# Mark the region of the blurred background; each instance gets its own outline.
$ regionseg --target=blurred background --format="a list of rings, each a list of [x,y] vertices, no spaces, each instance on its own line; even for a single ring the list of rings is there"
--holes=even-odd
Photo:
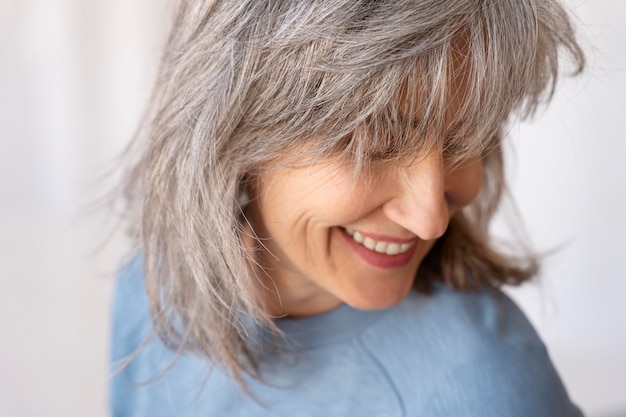
[[[167,0],[0,0],[0,416],[106,416],[109,309],[113,275],[127,246],[112,215],[93,209],[93,203],[115,184],[116,175],[104,175],[116,167],[116,159],[132,135],[149,92],[167,21]],[[626,187],[624,183],[626,112],[626,3],[622,0],[569,0],[565,3],[573,10],[589,62],[584,76],[563,80],[551,106],[532,121],[512,128],[508,156],[511,187],[535,248],[549,253],[541,280],[510,291],[538,328],[573,399],[590,417],[626,417],[626,284],[624,268],[626,229]],[[500,220],[495,231],[503,233]]]

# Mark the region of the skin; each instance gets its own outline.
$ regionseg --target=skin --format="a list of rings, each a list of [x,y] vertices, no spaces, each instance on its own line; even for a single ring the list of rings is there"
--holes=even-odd
[[[248,190],[251,199],[248,209],[249,221],[260,242],[254,252],[265,303],[275,317],[316,315],[332,310],[344,303],[356,308],[369,310],[388,308],[402,301],[411,289],[419,266],[438,238],[443,235],[452,216],[476,198],[482,185],[483,167],[481,157],[473,157],[460,164],[448,166],[445,155],[438,149],[424,156],[408,155],[401,161],[373,163],[363,175],[355,177],[353,167],[339,157],[313,163],[302,160],[289,165],[275,161],[259,170],[256,184]],[[410,258],[394,265],[393,255],[385,256],[373,255],[377,262],[368,262],[367,251],[346,234],[346,229],[352,229],[381,241],[414,243]],[[465,99],[467,91],[462,51],[463,43],[461,38],[458,48],[453,53],[446,119],[453,120]],[[400,91],[398,100],[402,103],[413,89],[408,82]]]
[[[451,170],[446,165],[441,152],[434,152],[412,163],[375,163],[364,176],[355,179],[352,167],[336,159],[313,164],[304,163],[263,169],[256,184],[250,191],[251,201],[248,214],[253,229],[262,243],[255,252],[268,309],[276,316],[303,316],[319,314],[334,309],[344,303],[359,309],[384,309],[399,303],[411,289],[418,267],[435,242],[445,231],[452,216],[475,199],[482,184],[482,162],[477,157]],[[416,245],[409,260],[399,266],[381,267],[365,260],[346,232],[346,227],[385,241],[412,240]]]

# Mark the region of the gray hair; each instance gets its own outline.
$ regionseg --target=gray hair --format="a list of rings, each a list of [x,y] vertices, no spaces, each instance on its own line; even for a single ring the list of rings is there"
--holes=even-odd
[[[559,72],[559,50],[567,51],[573,62],[573,73],[582,70],[584,59],[565,10],[556,0],[180,0],[154,92],[134,146],[140,156],[128,172],[125,194],[137,219],[139,244],[145,255],[145,277],[157,331],[171,347],[204,355],[242,382],[243,371],[253,374],[259,355],[251,344],[249,321],[273,329],[273,324],[258,296],[259,283],[250,266],[254,261],[245,243],[250,237],[243,212],[242,195],[261,164],[289,154],[322,158],[337,154],[351,159],[359,170],[374,158],[396,158],[437,147],[458,158],[481,155],[485,162],[485,187],[478,201],[457,215],[418,271],[415,288],[426,291],[432,281],[440,279],[459,289],[521,282],[537,272],[535,259],[511,259],[495,251],[487,235],[487,224],[499,201],[503,185],[500,145],[502,127],[513,112],[523,117],[532,114],[539,104],[550,100]],[[451,119],[446,114],[451,80],[460,77],[465,87],[461,108]]]

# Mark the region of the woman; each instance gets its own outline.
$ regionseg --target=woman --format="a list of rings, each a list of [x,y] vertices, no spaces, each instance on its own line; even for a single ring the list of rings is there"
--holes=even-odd
[[[537,273],[537,262],[532,256],[511,257],[499,252],[486,232],[504,187],[501,152],[502,136],[511,117],[531,115],[540,103],[549,99],[557,79],[558,51],[566,51],[580,72],[584,60],[565,11],[554,0],[369,0],[291,0],[181,1],[179,5],[150,106],[135,144],[138,158],[127,178],[128,211],[136,217],[139,254],[121,274],[115,299],[113,353],[116,368],[111,393],[113,415],[326,416],[397,415],[418,416],[578,416],[536,333],[518,308],[498,289],[502,284],[519,284]]]

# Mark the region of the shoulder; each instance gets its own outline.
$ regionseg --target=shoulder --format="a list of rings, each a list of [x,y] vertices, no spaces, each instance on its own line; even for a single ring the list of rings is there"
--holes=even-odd
[[[411,292],[404,301],[386,315],[379,326],[389,333],[389,337],[407,338],[413,343],[428,349],[435,349],[434,356],[444,355],[449,351],[440,349],[447,346],[452,347],[462,343],[463,348],[461,352],[455,351],[454,356],[460,359],[481,353],[500,345],[538,348],[543,349],[543,344],[535,330],[518,306],[502,291],[494,289],[486,289],[481,291],[467,292],[456,291],[442,285],[437,287],[433,294],[425,295]]]
[[[137,348],[148,335],[151,328],[149,305],[144,283],[143,256],[139,255],[132,259],[120,270],[115,283],[112,307],[112,321],[113,355],[127,355]],[[124,346],[129,343],[134,346]]]
[[[129,365],[149,339],[153,332],[148,300],[144,284],[143,263],[143,256],[139,255],[132,259],[121,268],[115,280],[111,309],[111,358],[112,372],[118,375],[120,370],[127,374],[132,367]]]
[[[143,256],[139,255],[122,267],[116,278],[112,302],[110,357],[111,361],[110,366],[111,378],[109,382],[109,405],[114,416],[131,415],[143,415],[137,411],[141,409],[142,398],[146,398],[148,382],[158,377],[158,371],[153,368],[161,361],[156,361],[153,352],[160,345],[153,337],[153,331],[148,300],[144,285]],[[168,357],[167,351],[163,348],[161,355]]]
[[[487,290],[476,292],[459,292],[441,286],[430,296],[412,294],[377,326],[381,333],[368,341],[377,352],[381,352],[381,360],[395,377],[397,385],[403,389],[408,408],[432,415],[497,416],[581,416],[580,412],[571,402],[542,342],[533,327],[518,306],[505,294],[498,290]]]
[[[197,357],[189,355],[178,355],[163,344],[156,334],[153,326],[144,279],[143,256],[139,255],[126,264],[120,271],[116,280],[112,308],[111,354],[111,370],[112,376],[109,382],[109,405],[112,416],[144,416],[167,415],[185,416],[200,415],[199,407],[206,407],[208,400],[203,392],[217,384],[223,389],[232,385],[221,372],[213,372],[209,363]]]

